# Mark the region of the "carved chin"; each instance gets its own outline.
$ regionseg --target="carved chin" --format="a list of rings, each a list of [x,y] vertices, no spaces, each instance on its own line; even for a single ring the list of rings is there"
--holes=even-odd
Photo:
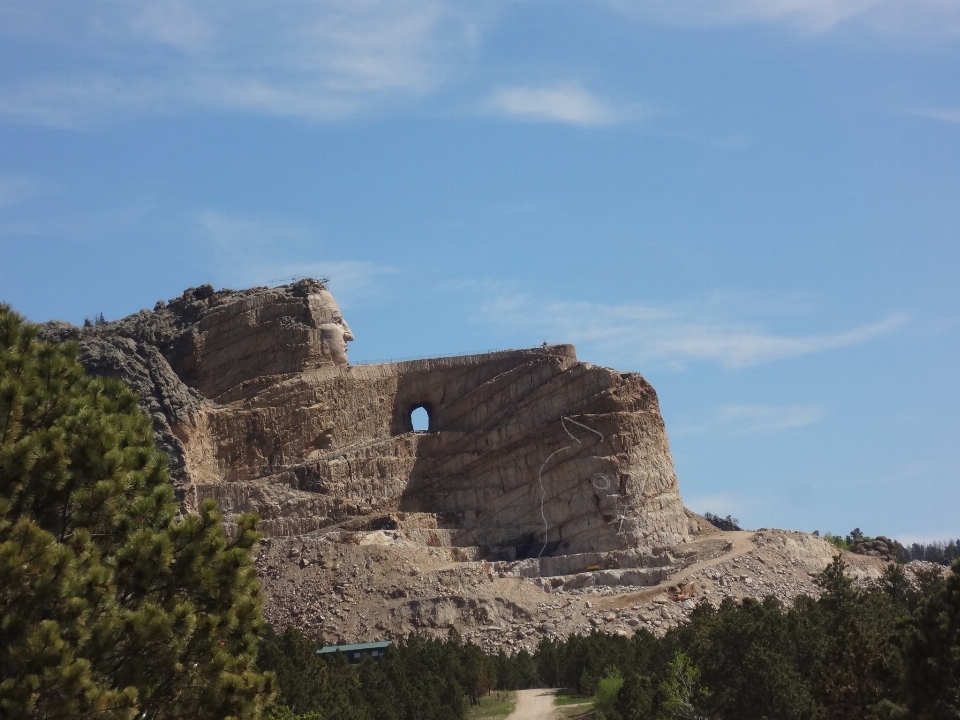
[[[348,361],[345,344],[342,347],[330,346],[330,354],[335,365],[340,366],[348,364]]]
[[[335,365],[340,366],[348,364],[347,350],[346,344],[341,337],[330,337],[324,344],[326,352],[330,357]]]
[[[327,328],[321,328],[321,335],[322,351],[324,355],[328,355],[336,366],[340,366],[348,364],[347,352],[347,348],[342,329],[338,326]]]

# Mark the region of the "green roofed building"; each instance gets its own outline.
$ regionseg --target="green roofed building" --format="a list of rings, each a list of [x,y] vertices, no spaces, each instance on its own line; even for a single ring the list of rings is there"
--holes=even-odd
[[[386,654],[387,649],[392,643],[392,641],[377,642],[326,646],[318,650],[317,654],[324,654],[333,653],[339,651],[343,653],[350,663],[354,663],[359,662],[363,655],[368,655],[373,658],[379,658]]]

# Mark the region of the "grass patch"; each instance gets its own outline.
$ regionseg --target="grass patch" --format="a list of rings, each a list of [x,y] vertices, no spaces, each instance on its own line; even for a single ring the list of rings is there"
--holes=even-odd
[[[568,689],[560,689],[555,697],[554,702],[555,705],[574,705],[592,703],[594,698],[591,696],[582,695]]]
[[[516,691],[495,691],[489,695],[480,699],[479,704],[468,708],[466,714],[467,720],[491,720],[508,716],[515,708],[517,701]]]
[[[560,707],[557,711],[563,720],[595,720],[596,714],[590,705],[568,705]]]

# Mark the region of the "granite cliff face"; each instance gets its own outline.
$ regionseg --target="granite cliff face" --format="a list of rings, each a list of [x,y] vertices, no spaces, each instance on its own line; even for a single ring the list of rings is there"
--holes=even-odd
[[[348,522],[367,522],[366,529],[402,531],[426,544],[461,548],[465,558],[519,559],[614,551],[646,552],[687,541],[698,524],[683,508],[655,390],[640,376],[578,362],[572,345],[385,364],[349,366],[345,346],[354,337],[327,288],[313,279],[281,287],[215,291],[209,286],[187,290],[181,297],[106,325],[78,329],[55,321],[43,327],[47,340],[77,339],[83,363],[91,372],[119,377],[130,384],[153,419],[158,442],[172,456],[171,470],[187,510],[208,496],[217,500],[226,514],[257,510],[267,536],[301,535]],[[413,432],[411,411],[423,406],[430,418],[427,432]]]
[[[817,594],[813,579],[837,550],[817,537],[780,531],[720,532],[683,507],[655,391],[641,376],[581,363],[570,345],[388,364],[349,366],[346,349],[353,335],[324,284],[306,279],[288,286],[232,291],[203,286],[118,321],[81,328],[55,321],[42,326],[42,338],[53,341],[77,340],[88,371],[121,378],[133,388],[152,420],[158,444],[170,455],[172,476],[184,508],[189,511],[207,497],[217,499],[228,520],[239,511],[257,510],[265,536],[255,556],[265,598],[265,616],[276,629],[292,624],[323,642],[380,640],[415,632],[442,637],[451,627],[488,650],[533,650],[540,638],[599,629],[629,635],[641,628],[660,634],[685,619],[698,601],[773,595],[787,603],[800,594]],[[886,563],[879,557],[844,554],[858,582],[875,582]],[[429,411],[429,431],[413,432],[410,413],[419,406]]]

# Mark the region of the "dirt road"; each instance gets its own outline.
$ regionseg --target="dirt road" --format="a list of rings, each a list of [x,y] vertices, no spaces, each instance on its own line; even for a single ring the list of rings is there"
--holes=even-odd
[[[732,546],[730,550],[714,558],[688,566],[665,582],[660,585],[673,585],[684,582],[690,576],[697,572],[720,564],[732,558],[746,554],[756,547],[753,539],[755,534],[753,531],[732,531],[724,533],[723,537],[731,541]]]
[[[723,554],[708,560],[692,564],[663,582],[636,592],[618,595],[603,599],[599,604],[600,609],[609,609],[626,607],[664,593],[670,586],[685,582],[692,575],[697,572],[720,564],[738,556],[744,555],[754,549],[755,545],[753,538],[755,534],[753,531],[733,531],[723,533],[723,537],[731,541],[731,548]]]
[[[509,715],[506,720],[554,720],[557,716],[553,703],[556,690],[548,689],[532,689],[528,690],[521,690],[517,692],[518,701],[514,712]]]

